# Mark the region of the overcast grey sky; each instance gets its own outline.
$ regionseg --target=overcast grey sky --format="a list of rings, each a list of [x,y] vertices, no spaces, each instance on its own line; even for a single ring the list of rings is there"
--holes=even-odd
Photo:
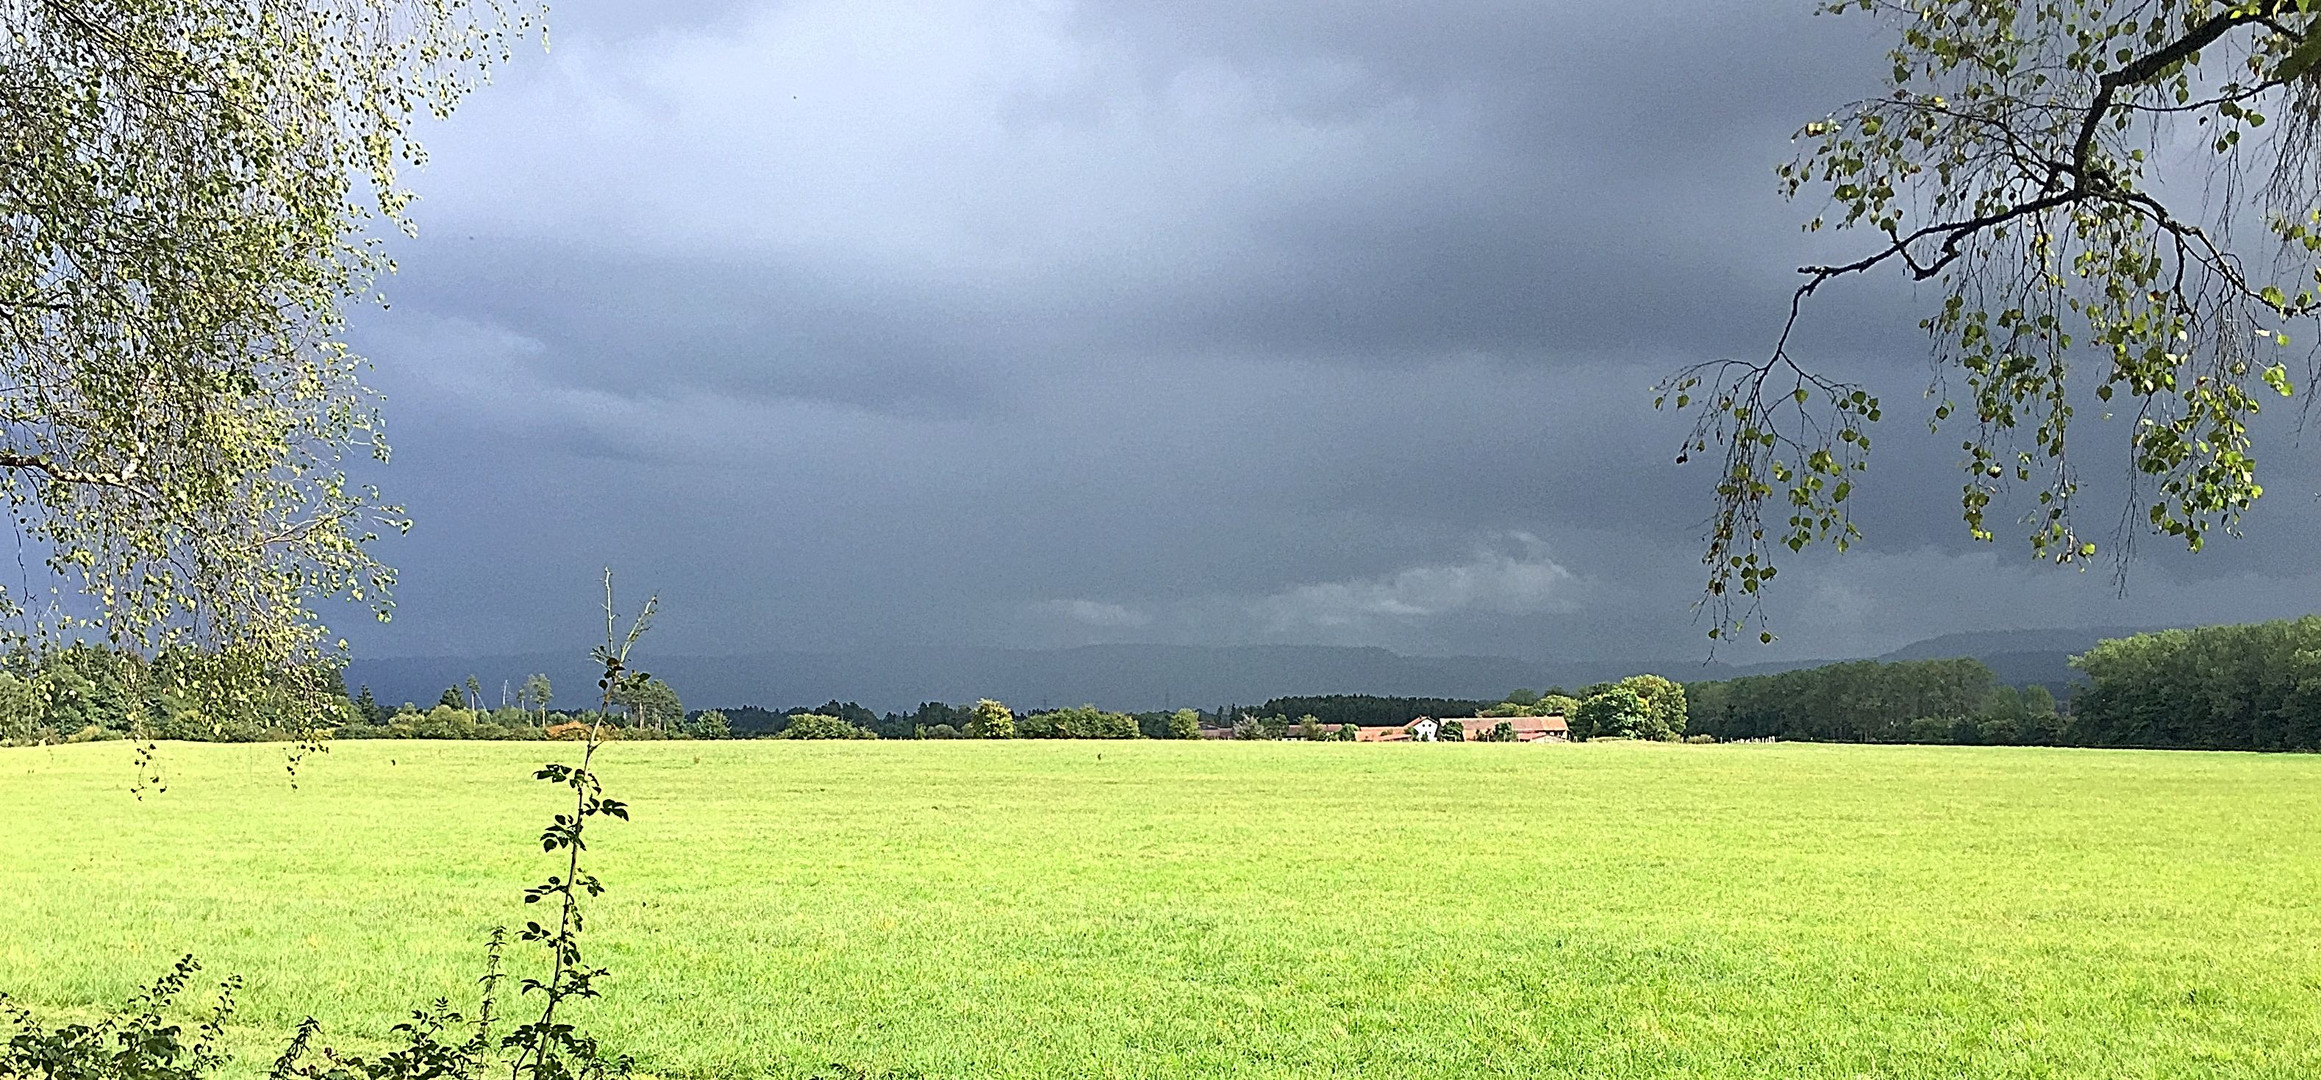
[[[552,53],[529,50],[427,142],[418,240],[398,243],[391,310],[358,318],[354,340],[376,363],[397,457],[378,479],[419,523],[382,553],[404,571],[397,619],[383,628],[334,612],[364,655],[561,649],[586,636],[598,567],[665,598],[660,649],[715,652],[911,643],[1298,642],[1532,657],[1689,656],[1706,648],[1691,615],[1710,475],[1670,462],[1682,422],[1650,409],[1650,384],[1677,364],[1767,348],[1799,262],[1851,256],[1861,238],[1800,234],[1770,175],[1802,122],[1875,88],[1884,42],[1875,22],[1811,17],[1809,0],[1406,3],[574,0],[555,5]],[[2107,575],[2039,567],[2020,543],[1972,544],[1956,518],[1957,436],[1925,432],[1926,347],[1913,326],[1930,297],[1886,279],[1824,290],[1800,354],[1862,378],[1889,400],[1855,554],[1793,559],[1774,602],[1782,642],[1730,660],[1861,654],[1956,630],[2237,620],[2321,609],[2311,442],[2274,423],[2262,451],[2273,491],[2239,540],[2189,559],[2150,541],[2122,600]],[[2123,470],[2122,427],[2090,421],[2079,432],[2084,471],[2100,479]]]

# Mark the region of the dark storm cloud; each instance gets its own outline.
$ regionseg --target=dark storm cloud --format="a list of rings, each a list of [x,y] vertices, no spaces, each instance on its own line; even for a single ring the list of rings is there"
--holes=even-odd
[[[468,243],[423,251],[399,280],[398,301],[428,311],[457,311],[470,296],[493,294],[491,314],[496,324],[534,344],[538,355],[555,359],[535,366],[537,374],[560,383],[631,394],[680,385],[741,397],[805,398],[880,410],[967,411],[980,404],[974,361],[995,367],[993,335],[976,327],[984,318],[966,298],[838,277],[825,268],[657,255],[611,256],[583,245],[552,243],[535,246]]]
[[[1882,48],[1871,24],[1770,4],[1513,5],[833,3],[559,4],[553,55],[526,57],[431,140],[420,241],[401,246],[395,308],[357,327],[391,401],[398,462],[381,477],[421,523],[387,553],[406,570],[398,622],[357,636],[373,652],[504,651],[558,644],[586,622],[592,569],[609,561],[669,598],[664,646],[714,651],[908,642],[1308,641],[1524,655],[1689,655],[1707,475],[1669,465],[1683,420],[1649,410],[1649,385],[1679,363],[1764,349],[1800,263],[1853,250],[1846,238],[1804,237],[1769,181],[1798,123],[1874,87]],[[2317,515],[2296,491],[2225,555],[2154,561],[2125,605],[2102,579],[2026,568],[2016,548],[1967,545],[1954,515],[1956,436],[1925,437],[1914,404],[1927,379],[1913,291],[1879,281],[1824,291],[1800,344],[1893,402],[1862,513],[1870,549],[1847,559],[1802,558],[1777,601],[1793,656],[1871,651],[1948,630],[2281,614],[2321,598],[2313,578],[2265,572]],[[2310,476],[2310,452],[2283,448],[2274,458]]]

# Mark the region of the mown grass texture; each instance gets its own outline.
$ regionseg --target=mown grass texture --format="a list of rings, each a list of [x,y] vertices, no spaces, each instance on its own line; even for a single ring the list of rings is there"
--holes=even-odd
[[[610,793],[633,803],[636,820],[597,827],[588,854],[611,891],[593,906],[590,958],[615,972],[579,1019],[662,1077],[833,1075],[834,1062],[874,1075],[945,1077],[2321,1077],[2321,758],[2030,749],[1804,746],[736,742],[615,744],[598,758]],[[342,743],[286,781],[280,746],[164,745],[167,791],[132,800],[133,758],[122,743],[0,750],[0,988],[44,1013],[79,1014],[124,997],[183,951],[248,980],[232,1030],[242,1071],[256,1073],[301,1016],[315,1014],[338,1045],[370,1046],[409,1009],[440,994],[470,998],[487,928],[527,917],[518,890],[551,871],[535,840],[562,790],[528,779],[552,744]],[[515,974],[535,973],[540,957],[513,950]]]

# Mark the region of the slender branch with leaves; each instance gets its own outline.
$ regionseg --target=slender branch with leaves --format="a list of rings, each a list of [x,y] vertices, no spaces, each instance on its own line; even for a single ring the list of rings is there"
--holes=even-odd
[[[2287,325],[2321,312],[2321,5],[2321,0],[1841,0],[1822,11],[1874,13],[1897,27],[1888,91],[1806,125],[1800,157],[1777,170],[1786,195],[1826,190],[1833,208],[1805,227],[1868,230],[1880,239],[1852,262],[1804,266],[1779,337],[1764,359],[1721,359],[1681,369],[1662,384],[1657,403],[1701,411],[1678,456],[1722,455],[1705,555],[1712,638],[1752,629],[1770,641],[1760,600],[1779,553],[1826,541],[1842,551],[1860,536],[1848,509],[1883,407],[1868,388],[1823,376],[1790,351],[1807,302],[1827,283],[1888,268],[1944,289],[1940,307],[1920,323],[1935,345],[1934,425],[1968,414],[1961,510],[1971,537],[1994,539],[1990,514],[2013,484],[2036,484],[2036,506],[2023,519],[2033,555],[2068,565],[2095,559],[2102,546],[2073,520],[2079,483],[2066,438],[2079,409],[2125,413],[2130,493],[2109,543],[2122,568],[2145,529],[2199,550],[2214,532],[2232,533],[2261,493],[2250,425],[2266,396],[2291,396]]]

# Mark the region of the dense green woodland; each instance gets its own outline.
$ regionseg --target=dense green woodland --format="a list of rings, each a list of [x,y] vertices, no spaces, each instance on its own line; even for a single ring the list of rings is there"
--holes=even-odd
[[[1349,738],[1351,726],[1404,726],[1420,717],[1565,715],[1575,738],[1738,740],[2290,750],[2321,750],[2321,616],[2291,621],[2161,632],[2105,641],[2074,661],[2087,680],[2060,705],[2046,688],[2004,686],[1980,660],[1858,661],[1768,675],[1683,684],[1647,674],[1576,690],[1514,691],[1501,700],[1341,695],[1275,698],[1259,706],[1126,714],[1086,705],[1016,714],[997,701],[967,705],[927,702],[909,712],[878,713],[851,701],[787,708],[686,709],[674,687],[645,677],[616,692],[610,723],[623,738],[993,738],[1158,739],[1199,737],[1203,730],[1239,738]],[[172,648],[150,658],[132,651],[80,644],[0,657],[0,743],[46,743],[128,738],[236,741],[287,740],[327,728],[335,738],[541,739],[569,735],[593,713],[558,711],[545,676],[527,678],[512,702],[489,708],[474,677],[427,705],[385,706],[362,687],[350,694],[335,667],[319,665],[283,671],[231,656]]]
[[[1691,730],[1723,741],[1768,738],[1798,741],[1865,742],[2051,744],[2060,740],[2062,728],[2053,696],[2041,686],[2022,691],[1999,684],[1987,665],[1972,659],[1889,662],[1864,661],[1687,686],[1691,707]]]
[[[1715,683],[1690,684],[1691,730],[1724,740],[1758,738],[1814,741],[2007,744],[2260,750],[2321,750],[2321,616],[2294,620],[2149,633],[2104,641],[2073,662],[2086,678],[2063,709],[2042,686],[2018,690],[1997,683],[1987,668],[1972,659],[1883,664],[1865,661]]]
[[[2090,681],[2074,698],[2068,734],[2084,744],[2175,748],[2283,750],[2321,750],[2321,616],[2295,620],[2158,632],[2102,642],[2074,662]]]

